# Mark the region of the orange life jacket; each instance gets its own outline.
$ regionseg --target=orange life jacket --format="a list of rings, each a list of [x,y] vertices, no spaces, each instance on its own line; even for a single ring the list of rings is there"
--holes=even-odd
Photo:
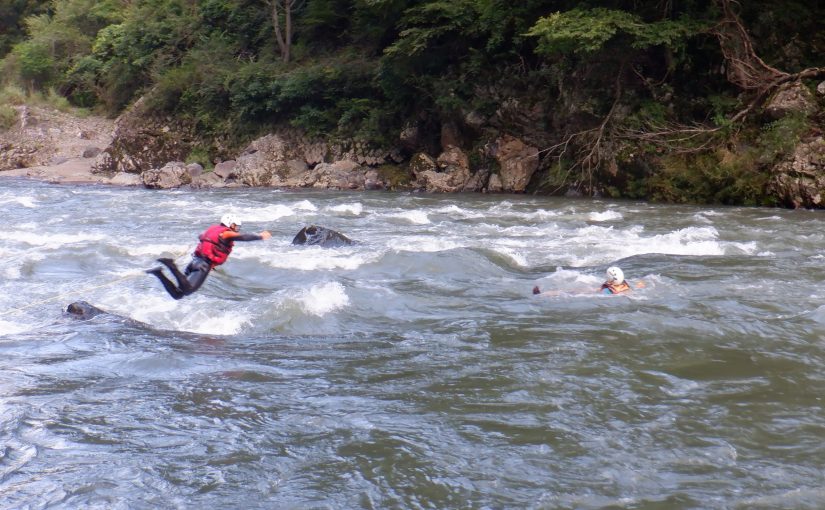
[[[220,237],[222,233],[231,229],[222,225],[215,225],[210,227],[198,237],[200,242],[194,251],[195,255],[210,261],[213,267],[223,264],[227,259],[233,248],[235,242],[225,240]]]
[[[612,295],[632,290],[627,281],[622,282],[617,284],[613,283],[604,283],[601,287],[602,290],[606,289],[610,291]]]

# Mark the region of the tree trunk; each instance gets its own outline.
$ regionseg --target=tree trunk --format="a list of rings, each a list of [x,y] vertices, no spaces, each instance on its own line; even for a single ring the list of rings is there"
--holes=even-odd
[[[276,39],[281,55],[283,62],[288,63],[291,57],[291,48],[293,32],[292,13],[298,8],[298,4],[303,0],[269,0],[269,4],[271,8],[271,19],[275,34]],[[281,15],[283,10],[283,21]]]

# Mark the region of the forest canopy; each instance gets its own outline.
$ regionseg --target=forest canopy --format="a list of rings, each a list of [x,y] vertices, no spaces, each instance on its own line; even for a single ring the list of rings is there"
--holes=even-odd
[[[775,78],[821,67],[825,46],[825,3],[709,0],[634,2],[619,0],[566,1],[562,0],[155,0],[0,0],[0,67],[3,81],[34,90],[54,90],[74,104],[116,115],[142,96],[155,112],[191,118],[203,133],[252,134],[285,125],[315,136],[354,137],[389,145],[405,125],[415,121],[436,137],[440,127],[476,115],[486,118],[485,127],[526,137],[538,146],[559,151],[559,162],[581,168],[612,163],[622,152],[619,133],[647,133],[668,125],[672,131],[699,124],[710,130],[724,129],[731,119],[743,120],[755,95],[768,93]],[[745,90],[734,74],[754,70],[755,89]],[[644,139],[647,144],[662,142],[654,137]],[[566,150],[578,144],[579,152]]]

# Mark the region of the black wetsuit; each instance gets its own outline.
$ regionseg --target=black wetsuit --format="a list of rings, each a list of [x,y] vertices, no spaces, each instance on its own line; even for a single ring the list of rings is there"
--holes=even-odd
[[[157,259],[163,264],[172,272],[178,282],[177,286],[168,278],[162,272],[162,268],[158,267],[147,271],[147,273],[154,274],[161,282],[166,290],[174,299],[179,300],[185,296],[193,293],[201,287],[213,266],[210,261],[197,255],[193,255],[192,259],[182,274],[172,259],[166,258]],[[231,239],[233,241],[244,241],[263,240],[262,236],[255,234],[241,234]]]

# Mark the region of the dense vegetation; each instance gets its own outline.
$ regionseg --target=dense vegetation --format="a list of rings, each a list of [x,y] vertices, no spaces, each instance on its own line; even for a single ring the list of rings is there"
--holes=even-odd
[[[574,1],[558,0],[79,0],[0,0],[0,70],[4,80],[32,90],[55,90],[77,106],[98,108],[113,116],[143,95],[153,111],[190,118],[204,136],[229,136],[238,140],[287,125],[314,136],[359,138],[381,146],[395,143],[402,128],[413,122],[423,128],[422,150],[437,151],[441,130],[449,125],[462,136],[471,152],[497,133],[513,133],[543,150],[543,168],[532,189],[550,192],[573,185],[590,193],[594,177],[610,184],[599,189],[618,196],[739,203],[759,202],[763,175],[753,170],[780,156],[788,136],[801,136],[816,127],[816,119],[791,118],[764,127],[748,106],[783,77],[765,71],[771,68],[785,76],[823,65],[825,5],[820,2],[753,0],[739,4],[728,0],[651,1],[609,0]],[[754,150],[723,159],[713,150],[730,144],[747,140]],[[758,67],[748,82],[735,76],[756,61]],[[688,166],[700,174],[685,173]]]

